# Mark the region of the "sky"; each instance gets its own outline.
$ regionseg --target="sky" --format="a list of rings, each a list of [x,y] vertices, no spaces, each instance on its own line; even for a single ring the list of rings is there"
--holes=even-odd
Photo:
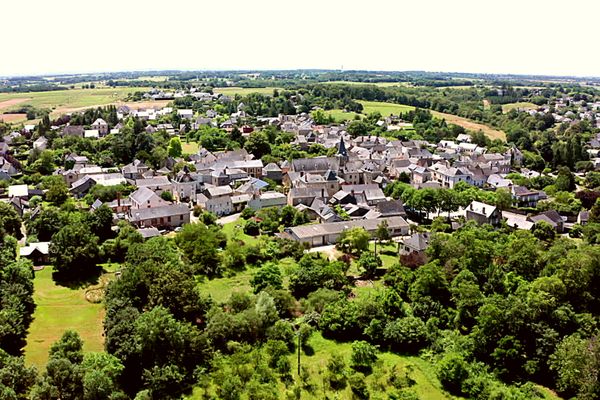
[[[294,69],[354,69],[400,71],[413,70],[457,72],[591,76],[600,76],[600,53],[598,49],[598,17],[600,13],[600,0],[508,0],[496,1],[476,0],[218,0],[214,1],[198,0],[20,0],[3,2],[0,6],[2,40],[0,47],[0,76],[42,74],[171,69],[175,70]]]

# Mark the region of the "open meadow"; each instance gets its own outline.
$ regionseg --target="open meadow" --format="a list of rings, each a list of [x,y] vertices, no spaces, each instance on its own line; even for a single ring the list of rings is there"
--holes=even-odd
[[[539,106],[533,103],[529,102],[519,102],[515,103],[511,103],[502,105],[502,109],[503,113],[506,113],[514,109],[534,110],[538,108]]]
[[[72,289],[57,285],[52,278],[53,267],[47,267],[43,269],[35,272],[34,285],[34,300],[36,304],[36,309],[33,315],[34,319],[29,329],[25,351],[25,357],[27,364],[34,365],[39,368],[43,367],[47,362],[50,346],[61,337],[65,330],[71,329],[77,331],[84,342],[84,352],[103,352],[103,322],[105,311],[102,303],[92,303],[86,300],[86,288]]]

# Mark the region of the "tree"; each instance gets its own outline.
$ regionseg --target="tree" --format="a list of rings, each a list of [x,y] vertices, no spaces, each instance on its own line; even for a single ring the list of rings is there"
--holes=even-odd
[[[375,238],[376,240],[375,245],[379,244],[381,246],[382,241],[387,241],[391,239],[391,236],[389,230],[388,224],[386,220],[384,220],[378,224],[375,234]],[[375,252],[377,255],[377,250],[375,247]]]
[[[168,202],[173,202],[174,200],[173,194],[169,191],[162,191],[160,195],[161,199]]]
[[[557,347],[555,352],[550,356],[550,368],[557,373],[558,377],[557,383],[558,389],[568,397],[575,396],[579,399],[592,399],[600,397],[600,387],[598,384],[598,378],[600,375],[600,347],[597,337],[586,339],[576,334],[564,338]]]
[[[18,239],[22,239],[21,224],[21,219],[12,205],[4,202],[0,202],[0,234],[6,234],[11,235]]]
[[[377,348],[369,343],[364,341],[354,341],[352,344],[351,366],[354,370],[366,373],[369,373],[372,369],[373,365],[377,360]]]
[[[204,274],[211,277],[218,276],[222,273],[221,263],[222,259],[219,249],[225,246],[226,238],[221,230],[217,226],[207,227],[204,223],[184,224],[182,231],[178,233],[175,239],[175,243],[183,252],[185,260],[193,267],[195,272]]]
[[[556,191],[564,191],[569,192],[574,190],[576,186],[575,177],[568,167],[560,167],[558,170],[557,176],[554,186],[555,184]]]
[[[254,155],[257,159],[271,153],[271,146],[267,137],[264,132],[252,132],[245,143],[244,147],[249,153]]]
[[[181,157],[182,153],[182,144],[180,138],[176,136],[170,139],[167,150],[168,156],[176,158]]]
[[[359,268],[363,273],[364,278],[372,278],[375,276],[377,269],[382,267],[383,264],[381,259],[378,255],[373,252],[365,251],[360,256],[357,262]]]
[[[46,190],[45,196],[46,200],[54,205],[59,206],[65,202],[69,196],[69,192],[65,182],[62,177],[57,175],[58,176],[48,176],[44,181],[43,185]]]
[[[364,251],[368,249],[370,237],[369,233],[365,229],[361,227],[354,227],[343,231],[339,237],[337,245],[338,248],[346,253],[359,255]]]
[[[463,394],[462,385],[465,380],[469,377],[468,364],[460,354],[452,353],[446,353],[437,365],[437,375],[444,388],[453,394],[459,396]]]
[[[97,272],[96,265],[99,259],[98,237],[92,234],[89,227],[84,224],[78,223],[73,223],[65,226],[53,235],[49,251],[50,260],[59,274],[68,280],[83,278]]]
[[[327,363],[327,370],[325,376],[325,378],[330,388],[334,390],[341,390],[345,388],[347,384],[346,366],[345,362],[343,358],[340,354],[336,353],[331,356]]]
[[[502,188],[500,188],[495,191],[496,196],[496,200],[495,204],[497,208],[501,210],[505,210],[509,209],[512,205],[512,195],[509,190]]]
[[[545,221],[537,221],[533,227],[532,232],[534,236],[538,239],[543,241],[550,242],[555,239],[556,233],[552,225]]]
[[[406,317],[397,319],[386,324],[383,334],[386,343],[393,349],[397,351],[412,353],[414,354],[426,344],[427,340],[427,333],[425,323],[420,319],[416,317]]]
[[[23,357],[15,357],[11,356],[0,348],[0,395],[6,399],[27,399],[29,395],[31,388],[35,384],[37,374],[35,368],[26,366]]]
[[[253,288],[254,293],[256,294],[270,287],[274,289],[282,289],[282,279],[280,269],[277,264],[271,263],[265,263],[263,267],[258,270],[253,277],[250,282]]]
[[[100,241],[102,242],[108,239],[113,236],[112,228],[113,216],[112,210],[105,204],[102,204],[101,206],[92,212],[89,216],[88,221],[90,229],[94,235],[98,236]]]

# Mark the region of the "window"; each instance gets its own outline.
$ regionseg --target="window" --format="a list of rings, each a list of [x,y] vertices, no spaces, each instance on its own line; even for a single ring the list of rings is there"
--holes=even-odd
[[[183,215],[180,215],[180,220],[183,221],[184,217]]]

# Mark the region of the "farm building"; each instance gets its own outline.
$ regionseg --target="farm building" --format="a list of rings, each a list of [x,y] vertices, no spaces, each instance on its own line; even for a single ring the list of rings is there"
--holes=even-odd
[[[388,225],[388,229],[391,236],[394,237],[407,235],[409,231],[409,224],[400,216],[395,217],[376,219],[367,219],[327,223],[315,225],[307,225],[287,228],[286,233],[294,240],[314,246],[322,246],[336,243],[341,233],[346,230],[357,227],[363,228],[372,235],[373,235],[380,223],[386,221]]]

